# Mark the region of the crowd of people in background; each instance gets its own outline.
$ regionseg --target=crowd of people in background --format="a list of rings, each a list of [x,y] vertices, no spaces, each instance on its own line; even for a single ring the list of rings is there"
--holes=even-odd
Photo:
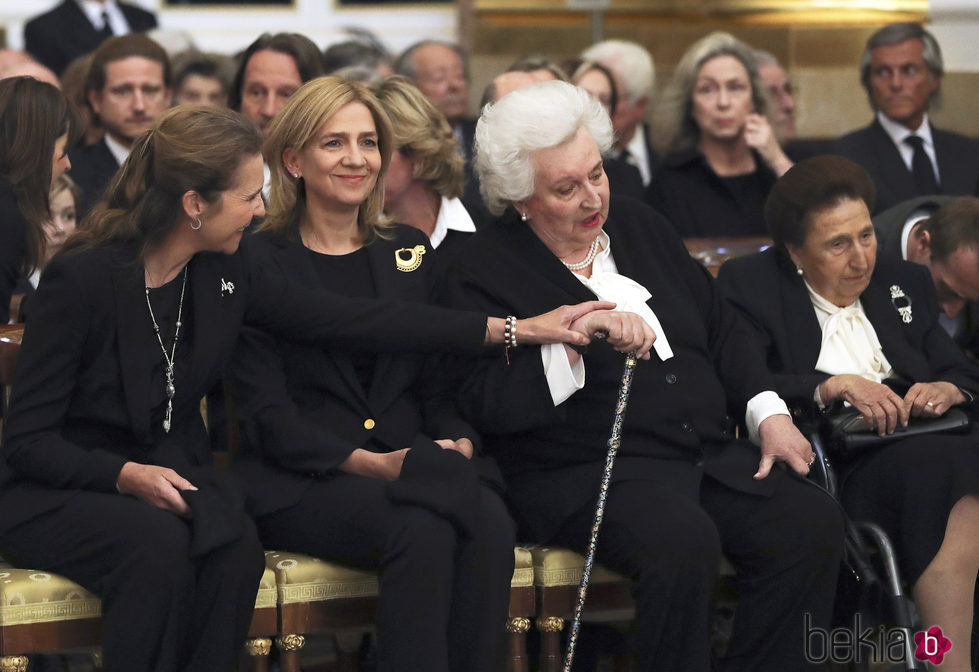
[[[127,3],[65,1],[25,25],[25,52],[0,49],[0,322],[26,322],[23,351],[4,424],[0,485],[0,552],[10,562],[62,573],[103,596],[106,670],[231,670],[247,628],[265,546],[302,552],[381,572],[377,650],[379,671],[471,672],[500,670],[515,541],[586,548],[624,351],[642,357],[597,559],[634,581],[640,669],[805,670],[803,625],[830,628],[845,529],[842,511],[878,522],[893,537],[923,617],[937,621],[956,642],[942,669],[972,670],[973,594],[979,559],[979,429],[963,436],[892,441],[872,454],[843,457],[843,508],[805,479],[816,456],[802,432],[830,409],[852,404],[882,437],[958,406],[972,412],[979,379],[979,140],[934,127],[928,113],[941,94],[944,65],[937,40],[918,23],[890,24],[873,33],[856,64],[873,115],[869,126],[836,138],[800,138],[791,75],[774,56],[722,31],[689,44],[661,93],[654,93],[654,58],[642,44],[610,39],[562,57],[527,54],[491,79],[473,116],[468,52],[459,44],[425,39],[394,55],[366,30],[322,49],[301,33],[262,34],[237,55],[168,50],[150,36],[156,17]],[[740,603],[725,653],[712,662],[709,648],[712,593],[722,553],[737,569]],[[771,238],[772,248],[724,267],[718,284],[687,254],[683,238]],[[199,402],[206,395],[212,435],[230,422],[242,423],[236,471],[213,470]]]

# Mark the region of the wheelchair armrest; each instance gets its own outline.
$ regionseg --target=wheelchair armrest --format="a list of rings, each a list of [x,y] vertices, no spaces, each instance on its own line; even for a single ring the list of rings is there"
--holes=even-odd
[[[823,440],[818,431],[813,431],[806,435],[817,457],[810,468],[809,478],[828,491],[834,498],[838,498],[838,483],[836,474],[830,459]]]

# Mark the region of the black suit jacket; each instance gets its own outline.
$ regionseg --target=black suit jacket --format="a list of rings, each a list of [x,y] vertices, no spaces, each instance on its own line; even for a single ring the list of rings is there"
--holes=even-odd
[[[88,146],[76,148],[69,153],[71,167],[69,174],[81,190],[81,195],[78,207],[78,215],[79,221],[90,212],[92,208],[102,197],[106,189],[120,166],[115,157],[109,149],[104,139],[98,142]]]
[[[297,340],[348,347],[437,349],[481,345],[485,332],[485,317],[387,301],[359,302],[324,291],[306,290],[249,261],[247,238],[235,255],[199,254],[191,260],[187,292],[192,295],[192,346],[187,376],[177,380],[172,431],[165,435],[150,419],[151,405],[159,392],[149,388],[151,371],[162,355],[155,347],[142,347],[150,322],[145,301],[143,271],[135,250],[121,245],[59,254],[46,268],[35,299],[18,361],[9,413],[4,425],[3,460],[0,464],[0,502],[16,494],[18,498],[1,524],[13,525],[58,506],[79,490],[113,492],[122,463],[132,460],[181,468],[210,462],[210,446],[200,414],[200,400],[223,375],[244,321]]]
[[[357,448],[386,452],[408,447],[423,449],[436,439],[468,437],[478,449],[479,441],[474,429],[460,418],[451,391],[433,359],[417,353],[389,351],[378,354],[371,387],[366,391],[359,380],[349,348],[327,350],[318,345],[276,340],[265,333],[249,328],[241,339],[234,362],[245,432],[236,468],[246,482],[252,511],[258,516],[296,504],[314,478],[328,477]],[[366,249],[378,297],[421,303],[429,301],[434,260],[425,235],[412,227],[397,225],[393,240],[375,239]],[[305,247],[298,238],[259,233],[255,242],[260,264],[302,286],[315,288],[323,285]],[[410,273],[396,269],[395,250],[426,245],[420,268]],[[408,318],[419,329],[425,329],[423,314]],[[480,460],[489,475],[495,470],[490,462]]]
[[[901,248],[901,239],[904,226],[908,219],[915,211],[924,210],[933,212],[956,198],[952,196],[929,195],[914,198],[896,205],[874,216],[873,221],[878,241],[878,257],[893,259],[904,259],[904,252]],[[973,301],[966,303],[960,315],[962,319],[953,339],[974,361],[979,360],[979,302]]]
[[[765,496],[785,474],[780,469],[762,481],[751,480],[760,459],[756,446],[732,439],[733,415],[743,418],[746,400],[772,386],[762,358],[749,344],[750,333],[732,308],[723,303],[708,272],[689,256],[681,241],[661,216],[637,201],[613,198],[605,229],[611,238],[612,254],[620,273],[644,285],[653,294],[648,303],[661,322],[676,356],[664,363],[655,356],[637,365],[615,474],[617,479],[639,479],[695,492],[704,472],[737,489]],[[464,365],[467,376],[460,393],[462,410],[481,433],[488,453],[496,457],[504,471],[517,516],[535,540],[548,541],[564,520],[596,497],[623,366],[623,356],[597,341],[585,355],[587,383],[564,403],[553,406],[538,347],[518,348],[510,352],[509,363],[497,353]],[[445,300],[451,305],[467,305],[520,317],[595,298],[511,210],[501,220],[477,232],[451,263],[444,279]]]
[[[834,152],[852,160],[863,167],[871,177],[876,187],[875,213],[881,212],[909,198],[920,195],[915,186],[911,173],[903,161],[897,148],[876,118],[870,125],[839,138],[834,147]],[[932,134],[941,182],[940,193],[947,195],[979,195],[979,142],[958,134],[937,129],[932,125]]]
[[[51,10],[27,22],[24,29],[25,49],[37,60],[60,75],[73,60],[92,51],[99,46],[104,38],[91,22],[75,0],[65,0]],[[144,32],[157,27],[157,20],[154,14],[136,6],[121,2],[119,6],[132,32]]]
[[[817,412],[813,396],[816,386],[830,376],[815,370],[821,346],[821,331],[807,289],[791,264],[773,248],[757,254],[730,260],[721,267],[718,284],[754,327],[756,342],[765,350],[769,367],[774,375],[776,390],[791,406],[795,417],[812,420]],[[979,390],[979,370],[969,362],[937,321],[939,309],[932,281],[926,268],[909,262],[878,257],[870,283],[859,299],[875,330],[885,356],[898,377],[909,383],[945,380],[971,391]],[[910,323],[904,323],[890,297],[890,286],[899,286],[911,300],[912,318]]]

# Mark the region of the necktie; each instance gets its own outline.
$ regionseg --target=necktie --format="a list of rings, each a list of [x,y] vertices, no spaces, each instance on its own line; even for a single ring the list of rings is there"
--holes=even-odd
[[[102,23],[102,27],[99,32],[102,39],[103,40],[110,38],[114,36],[114,34],[112,30],[109,16],[107,12],[103,10],[101,14]]]
[[[919,195],[935,194],[940,193],[940,188],[935,177],[934,167],[928,155],[924,150],[923,139],[916,135],[910,135],[903,141],[913,148],[912,167],[912,176]]]

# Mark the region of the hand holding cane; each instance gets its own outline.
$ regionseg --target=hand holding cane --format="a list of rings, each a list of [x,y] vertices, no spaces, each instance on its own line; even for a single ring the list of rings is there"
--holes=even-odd
[[[598,537],[603,518],[615,457],[621,441],[621,434],[635,367],[637,361],[635,353],[629,353],[626,358],[618,395],[611,435],[608,442],[608,450],[586,556],[583,574],[578,593],[573,622],[571,626],[563,671],[571,672],[577,639],[580,628],[581,618],[596,550]]]

